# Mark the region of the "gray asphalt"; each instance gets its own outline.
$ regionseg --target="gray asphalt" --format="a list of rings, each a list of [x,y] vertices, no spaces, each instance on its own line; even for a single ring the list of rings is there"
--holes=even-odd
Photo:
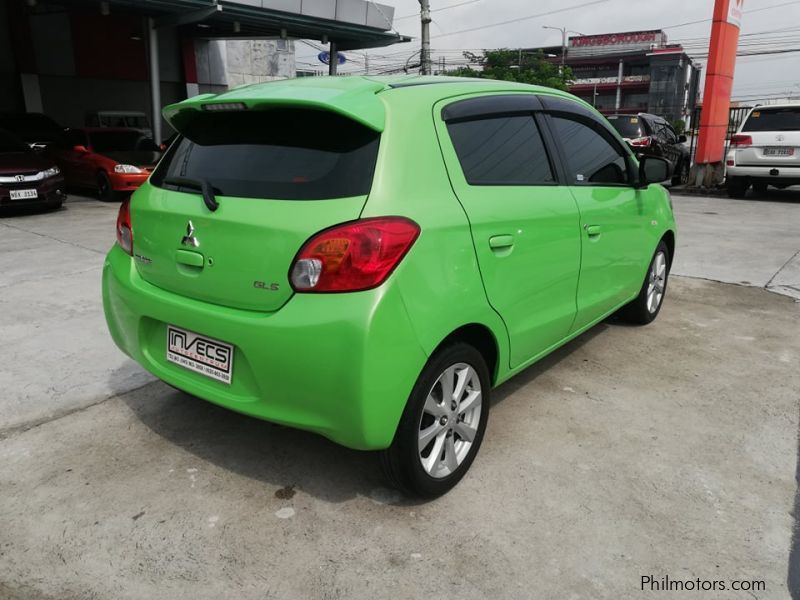
[[[373,455],[346,450],[313,435],[252,420],[189,397],[155,381],[115,349],[105,331],[98,293],[102,253],[113,241],[114,206],[78,199],[58,213],[0,217],[0,338],[5,356],[0,376],[0,599],[181,598],[632,598],[641,597],[641,579],[764,580],[766,591],[695,594],[711,598],[800,598],[799,582],[800,546],[792,554],[800,408],[800,305],[792,296],[797,286],[793,258],[800,249],[800,204],[784,196],[765,202],[675,197],[680,228],[679,252],[665,307],[655,324],[642,329],[608,321],[496,390],[486,441],[468,477],[450,494],[431,503],[411,503],[383,486]]]

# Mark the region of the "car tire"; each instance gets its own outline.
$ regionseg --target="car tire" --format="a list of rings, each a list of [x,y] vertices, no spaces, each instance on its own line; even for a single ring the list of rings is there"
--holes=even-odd
[[[440,496],[454,487],[468,471],[480,448],[488,419],[491,381],[485,358],[472,346],[459,341],[437,351],[429,360],[419,377],[411,393],[390,447],[380,453],[382,468],[390,484],[409,495],[430,498]]]
[[[688,184],[690,171],[688,160],[685,159],[680,161],[676,169],[676,171],[672,179],[672,185],[684,185]]]
[[[637,297],[620,311],[620,316],[626,321],[634,324],[645,325],[655,320],[661,309],[666,292],[668,279],[671,263],[668,246],[661,240],[658,245],[649,265],[643,284]]]
[[[727,180],[726,184],[729,197],[739,199],[745,198],[747,191],[750,186],[749,180],[745,177],[732,177]]]
[[[107,174],[103,170],[97,174],[97,185],[98,197],[101,201],[110,202],[118,201],[121,199],[121,195],[113,190],[112,184]]]

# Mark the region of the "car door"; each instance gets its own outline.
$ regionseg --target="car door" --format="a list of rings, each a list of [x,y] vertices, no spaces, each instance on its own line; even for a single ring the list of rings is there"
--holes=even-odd
[[[577,314],[572,330],[580,329],[605,316],[638,293],[649,259],[646,255],[650,252],[645,226],[648,212],[643,195],[633,187],[636,178],[634,161],[629,151],[605,123],[591,111],[575,102],[564,99],[544,101],[548,108],[547,123],[558,143],[569,181],[569,189],[576,200],[580,215],[582,243],[580,276],[577,295]]]
[[[510,340],[510,367],[515,367],[541,354],[567,336],[575,316],[580,254],[579,216],[575,199],[558,180],[558,174],[542,134],[540,120],[536,113],[542,104],[532,93],[482,96],[440,103],[435,111],[441,147],[453,189],[469,220],[478,262],[488,301],[505,322]]]

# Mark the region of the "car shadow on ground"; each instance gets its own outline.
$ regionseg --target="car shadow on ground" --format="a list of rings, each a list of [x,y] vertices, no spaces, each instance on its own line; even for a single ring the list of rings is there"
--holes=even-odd
[[[793,203],[800,204],[800,188],[795,187],[782,190],[773,188],[769,188],[765,191],[761,192],[756,192],[752,189],[747,192],[746,197],[742,200],[761,201],[767,201],[785,203]]]
[[[380,502],[412,506],[424,502],[388,491],[380,470],[377,453],[347,449],[315,434],[277,425],[233,412],[197,398],[159,382],[153,382],[120,397],[139,421],[160,437],[201,459],[227,471],[274,486],[278,497],[287,489],[301,491],[321,500],[334,503],[344,502],[357,496],[366,496]],[[494,391],[492,410],[503,410],[497,406],[516,391],[534,382],[537,377],[567,358],[591,339],[607,330],[610,326],[604,323],[595,327],[546,357]]]

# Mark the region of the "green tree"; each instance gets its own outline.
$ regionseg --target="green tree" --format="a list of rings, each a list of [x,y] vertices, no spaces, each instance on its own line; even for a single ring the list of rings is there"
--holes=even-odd
[[[495,50],[486,50],[481,54],[463,52],[464,56],[470,64],[448,72],[447,75],[494,79],[546,86],[566,91],[569,82],[573,79],[571,70],[567,66],[561,73],[559,66],[546,60],[542,51],[515,50],[509,49],[499,49]]]

